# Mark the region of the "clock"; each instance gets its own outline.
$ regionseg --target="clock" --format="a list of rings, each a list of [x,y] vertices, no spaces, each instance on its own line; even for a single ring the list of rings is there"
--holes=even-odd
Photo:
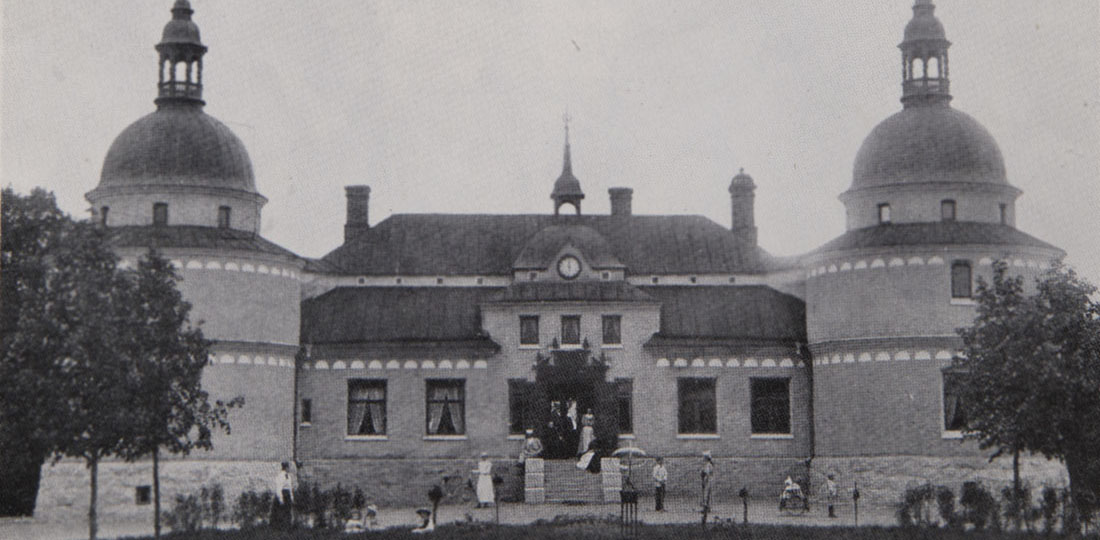
[[[557,266],[557,270],[560,276],[565,279],[574,279],[581,273],[581,266],[580,262],[576,257],[570,256],[566,256],[559,259]]]

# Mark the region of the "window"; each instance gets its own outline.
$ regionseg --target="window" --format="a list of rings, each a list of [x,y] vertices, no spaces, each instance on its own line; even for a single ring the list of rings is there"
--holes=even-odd
[[[168,221],[168,204],[159,202],[153,204],[153,221],[154,225],[166,225]]]
[[[513,379],[508,381],[509,415],[509,434],[523,434],[526,429],[534,429],[536,422],[534,406],[535,384],[525,379]]]
[[[563,345],[580,345],[580,316],[571,315],[561,317],[561,340]]]
[[[971,285],[972,279],[970,262],[965,261],[956,261],[952,264],[951,271],[951,285],[953,298],[971,298]]]
[[[301,399],[300,423],[305,424],[310,424],[312,420],[312,399]]]
[[[348,381],[348,435],[386,435],[386,402],[387,384],[385,380],[352,379]]]
[[[102,226],[107,226],[108,220],[109,206],[103,206],[100,210],[100,221]]]
[[[953,200],[943,200],[941,203],[941,217],[942,221],[954,221],[956,218],[956,202]]]
[[[751,378],[751,425],[753,434],[791,434],[790,415],[789,388],[790,379],[786,378]]]
[[[878,205],[878,222],[881,224],[887,224],[891,222],[890,205],[886,203],[882,203]]]
[[[147,505],[151,503],[151,486],[146,485],[135,486],[135,504],[140,505]]]
[[[716,424],[716,413],[715,378],[678,378],[679,416],[679,433],[717,433]]]
[[[615,380],[616,402],[618,426],[618,432],[621,434],[633,434],[632,409],[632,394],[633,388],[632,379],[625,378]]]
[[[441,380],[427,380],[426,398],[427,402],[426,431],[427,435],[462,435],[466,434],[465,423],[465,403],[464,380],[458,379],[445,379]]]
[[[218,209],[218,228],[226,229],[230,228],[230,224],[231,208],[228,206],[220,206]]]
[[[606,345],[619,345],[622,343],[621,338],[621,315],[604,315],[602,318],[602,342]]]
[[[1003,225],[1007,225],[1007,205],[1002,202],[999,206],[999,211],[1000,223]]]
[[[520,345],[539,345],[539,316],[520,316]]]
[[[945,370],[943,374],[943,397],[944,431],[961,431],[966,427],[966,421],[962,401],[961,392],[965,374],[958,371]]]

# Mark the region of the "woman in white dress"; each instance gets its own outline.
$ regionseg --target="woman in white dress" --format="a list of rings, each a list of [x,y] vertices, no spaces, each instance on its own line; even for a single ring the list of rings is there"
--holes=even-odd
[[[472,472],[478,475],[476,487],[476,493],[478,501],[477,508],[491,505],[495,503],[494,490],[492,475],[492,462],[489,458],[488,454],[483,452],[480,456],[480,460],[478,464],[478,468]]]
[[[582,427],[579,439],[577,454],[582,455],[589,450],[589,447],[595,438],[594,430],[595,416],[589,408],[582,418],[581,423]]]

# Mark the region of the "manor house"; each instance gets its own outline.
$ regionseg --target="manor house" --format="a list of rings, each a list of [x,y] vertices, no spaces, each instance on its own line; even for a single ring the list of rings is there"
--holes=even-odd
[[[584,172],[573,170],[567,126],[561,176],[544,180],[545,213],[507,215],[398,213],[378,222],[370,221],[370,186],[347,185],[344,242],[319,260],[297,255],[259,236],[263,197],[244,144],[223,124],[203,111],[203,46],[188,0],[176,0],[159,45],[156,110],[124,129],[107,152],[99,184],[86,195],[126,266],[155,247],[176,265],[183,292],[213,347],[203,386],[215,397],[245,396],[246,406],[231,414],[232,435],[216,437],[214,449],[162,464],[166,496],[220,481],[231,500],[241,489],[266,489],[280,461],[296,461],[300,480],[357,486],[382,505],[423,504],[426,491],[446,474],[467,477],[481,451],[494,457],[503,496],[529,501],[616,500],[618,487],[605,472],[589,481],[571,465],[577,449],[548,426],[561,412],[594,413],[597,443],[608,452],[625,445],[665,457],[673,494],[697,490],[701,452],[710,451],[721,473],[717,490],[731,497],[743,486],[760,495],[777,493],[790,470],[813,478],[829,470],[888,502],[913,477],[955,485],[979,472],[985,478],[1007,478],[1007,472],[959,435],[964,422],[948,366],[961,343],[954,330],[973,320],[975,280],[1001,258],[1020,274],[1036,276],[1064,251],[1015,228],[1017,189],[1011,185],[997,141],[976,120],[951,106],[948,41],[930,0],[917,0],[901,42],[901,109],[874,128],[855,157],[851,186],[839,196],[847,212],[847,229],[819,248],[798,257],[775,257],[758,245],[754,209],[755,180],[743,171],[713,188],[729,196],[732,228],[695,215],[637,215],[632,210],[632,187],[610,188],[611,214],[584,213]],[[150,481],[148,464],[101,464],[101,495],[108,512],[144,512]],[[44,468],[39,511],[85,505],[87,479],[79,464],[66,462]],[[547,447],[543,472],[523,476],[514,464],[527,429],[533,429]],[[648,474],[639,474],[634,484],[648,490]]]

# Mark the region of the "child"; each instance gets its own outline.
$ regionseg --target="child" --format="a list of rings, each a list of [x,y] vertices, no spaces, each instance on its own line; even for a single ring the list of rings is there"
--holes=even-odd
[[[835,476],[832,472],[827,475],[826,488],[826,493],[828,508],[828,516],[831,518],[836,518],[835,509],[835,503],[838,497],[838,489],[835,480]]]

